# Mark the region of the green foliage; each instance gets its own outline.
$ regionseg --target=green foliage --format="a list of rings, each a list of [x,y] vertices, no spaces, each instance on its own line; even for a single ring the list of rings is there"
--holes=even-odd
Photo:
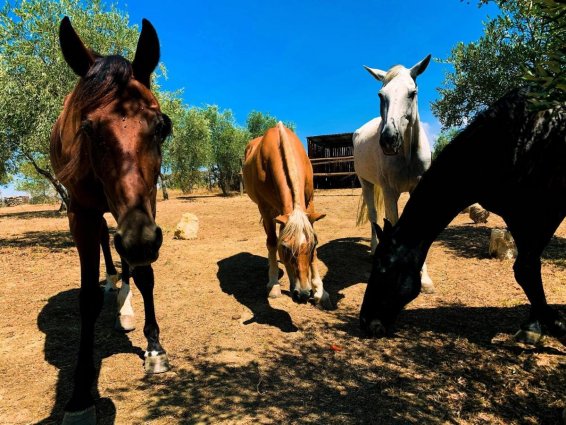
[[[43,203],[52,201],[57,198],[57,193],[52,185],[49,181],[38,174],[33,164],[29,162],[23,162],[19,168],[19,173],[15,187],[17,190],[26,192],[30,194],[33,203]],[[48,164],[41,164],[42,167],[46,167]]]
[[[60,51],[58,31],[61,18],[67,15],[86,46],[102,54],[120,54],[132,60],[139,35],[139,27],[129,25],[128,15],[112,5],[106,6],[102,0],[87,2],[80,0],[45,1],[41,0],[16,0],[8,3],[0,10],[0,97],[3,101],[0,105],[0,184],[7,183],[11,175],[16,175],[19,188],[35,193],[47,193],[46,182],[50,182],[65,201],[65,191],[55,178],[49,162],[49,142],[51,129],[62,108],[64,98],[74,87],[78,79],[65,62]],[[181,92],[162,92],[155,80],[152,89],[160,101],[162,109],[173,121],[173,133],[163,145],[163,170],[169,177],[168,182],[186,192],[201,182],[206,171],[210,174],[212,182],[219,185],[225,194],[237,187],[245,146],[252,136],[258,136],[277,123],[276,117],[253,111],[248,118],[248,129],[238,126],[231,111],[221,111],[218,106],[209,106],[203,109],[188,107],[181,102]],[[166,69],[161,65],[157,74],[166,75]],[[287,123],[287,127],[294,128],[293,124]]]
[[[214,180],[225,195],[234,190],[239,182],[239,175],[241,168],[245,147],[250,138],[250,133],[245,129],[238,126],[231,111],[229,110],[220,111],[217,105],[210,105],[203,110],[203,112],[209,123],[212,158],[210,171]]]
[[[203,169],[209,166],[212,157],[211,146],[211,131],[209,127],[209,122],[203,110],[195,108],[190,108],[183,104],[177,96],[161,100],[161,108],[172,120],[174,124],[174,130],[163,150],[163,167],[170,175],[169,182],[171,186],[179,188],[184,192],[189,192],[197,185],[202,185]]]
[[[132,59],[140,32],[136,26],[129,26],[127,15],[113,6],[106,8],[100,0],[85,2],[81,0],[61,0],[53,3],[41,0],[9,1],[0,11],[0,96],[3,100],[0,104],[0,149],[2,153],[0,170],[14,171],[27,163],[42,164],[43,169],[51,178],[53,174],[48,160],[50,131],[61,109],[65,96],[72,90],[78,79],[67,65],[60,52],[58,37],[58,28],[61,18],[65,15],[70,16],[74,27],[88,47],[103,54],[121,54]]]
[[[456,128],[451,128],[442,131],[438,137],[434,145],[434,149],[432,155],[432,159],[435,160],[443,149],[456,137],[460,130]]]
[[[564,99],[564,51],[565,47],[564,30],[565,7],[552,0],[519,0],[515,1],[495,0],[501,11],[500,15],[484,23],[484,33],[478,41],[467,44],[459,43],[453,48],[448,59],[442,62],[454,65],[454,71],[447,74],[443,83],[443,87],[439,88],[440,99],[432,103],[432,109],[444,127],[458,127],[463,125],[478,113],[513,88],[524,85],[526,79],[540,83],[542,97],[548,101]]]
[[[251,139],[259,137],[263,135],[268,129],[273,127],[277,125],[278,119],[268,114],[257,111],[251,111],[248,116],[246,121],[247,129],[250,134]],[[294,131],[295,127],[294,123],[290,122],[284,122],[285,126],[290,129]]]

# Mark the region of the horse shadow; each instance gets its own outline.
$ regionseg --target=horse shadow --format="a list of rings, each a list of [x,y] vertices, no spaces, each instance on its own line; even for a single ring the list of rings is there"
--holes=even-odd
[[[278,328],[283,332],[295,332],[299,329],[294,325],[289,314],[285,311],[271,307],[268,301],[266,286],[268,265],[266,258],[245,252],[240,253],[219,261],[217,275],[222,291],[229,295],[233,295],[239,303],[244,305],[252,311],[253,317],[243,323],[247,325],[251,323],[264,324]]]
[[[360,242],[368,240],[366,238],[356,237],[349,237],[347,238],[341,238],[330,241],[317,249],[318,258],[326,265],[328,270],[323,279],[325,289],[329,294],[333,305],[337,306],[338,302],[345,296],[340,293],[343,289],[361,282],[367,283],[371,269],[371,256],[367,245]]]
[[[66,230],[64,231],[28,231],[17,237],[0,239],[0,248],[19,248],[40,247],[47,248],[52,251],[62,250],[72,248],[75,246],[70,231]]]
[[[64,413],[64,408],[72,393],[74,369],[76,363],[80,333],[79,294],[79,289],[73,289],[58,293],[50,298],[38,316],[37,323],[39,330],[45,333],[44,357],[47,362],[59,369],[59,373],[56,388],[55,401],[49,416],[37,423],[42,425],[59,424]],[[103,359],[119,353],[131,353],[143,357],[143,349],[133,346],[126,334],[114,330],[114,325],[116,310],[116,296],[114,292],[105,296],[104,305],[96,324],[94,358],[95,376],[93,392],[97,411],[98,425],[111,425],[115,424],[116,408],[111,399],[105,397],[101,398],[98,389],[98,380],[101,364]]]

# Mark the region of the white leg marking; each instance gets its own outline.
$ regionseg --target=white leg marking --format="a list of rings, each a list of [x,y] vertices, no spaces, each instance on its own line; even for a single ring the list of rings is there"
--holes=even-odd
[[[118,311],[120,315],[133,316],[134,314],[133,308],[131,302],[132,297],[132,293],[130,289],[130,285],[123,283],[117,296]]]
[[[430,294],[435,292],[435,288],[433,282],[428,273],[427,268],[426,261],[423,265],[421,272],[421,282],[422,292]]]

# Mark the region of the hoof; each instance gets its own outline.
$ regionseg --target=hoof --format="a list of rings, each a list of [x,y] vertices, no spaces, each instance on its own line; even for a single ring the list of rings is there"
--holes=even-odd
[[[135,316],[131,315],[124,315],[118,314],[115,323],[115,329],[122,332],[127,332],[131,331],[135,329]]]
[[[435,292],[435,288],[432,282],[422,282],[421,285],[421,292],[425,294],[434,294]]]
[[[329,295],[325,290],[322,296],[319,300],[315,300],[317,306],[322,309],[325,310],[330,310],[334,309],[334,307],[330,299]]]
[[[82,411],[74,412],[65,412],[62,423],[62,425],[96,425],[96,410],[94,405]]]
[[[151,355],[151,353],[146,352],[145,357],[144,366],[146,374],[157,374],[166,372],[170,370],[170,367],[167,354],[163,353],[154,355]]]
[[[543,339],[543,334],[536,332],[528,330],[520,329],[514,336],[515,341],[531,345],[537,345],[541,343]]]
[[[270,290],[268,286],[269,291],[268,296],[270,298],[277,298],[281,296],[282,295],[281,291],[281,287],[280,284],[276,284],[272,286]]]

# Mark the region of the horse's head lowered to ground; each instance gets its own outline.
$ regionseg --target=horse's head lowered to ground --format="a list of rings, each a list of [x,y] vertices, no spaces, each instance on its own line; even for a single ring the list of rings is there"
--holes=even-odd
[[[406,141],[412,140],[411,132],[419,131],[418,124],[417,91],[416,79],[427,67],[430,61],[431,54],[409,69],[397,64],[386,72],[381,70],[365,67],[370,74],[384,85],[379,92],[380,104],[380,112],[382,121],[381,126],[380,144],[385,154],[390,155],[397,154]]]
[[[161,112],[158,101],[150,89],[151,75],[159,61],[160,51],[158,38],[155,30],[148,20],[144,20],[134,59],[131,63],[120,55],[102,56],[87,49],[73,28],[69,19],[64,17],[59,32],[61,49],[66,62],[80,78],[75,88],[65,101],[65,107],[54,130],[53,137],[60,138],[60,143],[55,143],[52,154],[58,177],[76,197],[87,191],[84,186],[102,186],[101,198],[90,202],[103,205],[113,214],[118,223],[115,244],[118,253],[132,266],[149,264],[157,259],[162,240],[162,231],[155,223],[156,201],[156,185],[161,165],[161,144],[171,131],[171,120]]]

